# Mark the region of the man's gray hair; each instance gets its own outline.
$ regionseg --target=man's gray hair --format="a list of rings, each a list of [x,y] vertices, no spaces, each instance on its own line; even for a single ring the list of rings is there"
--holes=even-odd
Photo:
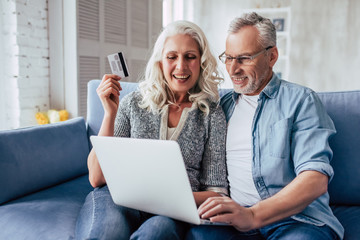
[[[250,13],[246,13],[241,16],[242,17],[236,18],[230,23],[228,33],[231,34],[237,33],[240,29],[246,26],[253,26],[257,28],[259,32],[259,44],[264,48],[271,46],[276,46],[276,29],[274,25],[271,21],[270,19],[261,16],[254,12]]]

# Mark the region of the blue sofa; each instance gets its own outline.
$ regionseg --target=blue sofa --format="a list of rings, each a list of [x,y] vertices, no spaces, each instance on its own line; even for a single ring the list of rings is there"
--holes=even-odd
[[[86,161],[90,148],[89,135],[97,134],[102,120],[103,110],[95,91],[100,80],[91,80],[88,85],[88,107],[87,122],[82,118],[77,118],[60,123],[13,130],[0,131],[0,186],[2,190],[0,194],[0,240],[37,239],[71,239],[74,235],[76,219],[86,195],[92,190],[88,180]],[[330,200],[333,211],[345,228],[345,240],[360,239],[360,106],[360,91],[349,91],[345,92],[338,92],[318,93],[339,132],[329,141],[334,152],[334,157],[331,163],[335,170],[335,175],[329,186]],[[131,83],[122,83],[121,97],[136,89],[137,84]],[[222,95],[226,90],[221,90]]]

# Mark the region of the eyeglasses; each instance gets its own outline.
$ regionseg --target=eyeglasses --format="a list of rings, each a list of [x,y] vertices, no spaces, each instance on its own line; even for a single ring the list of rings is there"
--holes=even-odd
[[[251,56],[242,55],[234,57],[228,56],[227,56],[224,51],[219,57],[220,61],[225,64],[231,64],[231,63],[233,59],[236,59],[237,63],[245,65],[250,65],[257,56],[258,58],[258,56],[272,48],[274,47],[272,46],[270,46],[266,48],[255,54]]]

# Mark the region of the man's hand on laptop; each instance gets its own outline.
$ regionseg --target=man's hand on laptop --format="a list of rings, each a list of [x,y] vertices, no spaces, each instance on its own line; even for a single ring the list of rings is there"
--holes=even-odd
[[[233,226],[240,231],[247,231],[251,230],[255,228],[254,219],[253,213],[252,213],[251,209],[243,207],[238,204],[229,197],[210,197],[198,208],[198,212],[201,218],[208,219],[213,222],[222,222],[227,223]]]

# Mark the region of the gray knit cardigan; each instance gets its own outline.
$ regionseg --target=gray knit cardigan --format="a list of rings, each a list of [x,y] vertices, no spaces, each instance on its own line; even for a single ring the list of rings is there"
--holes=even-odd
[[[201,191],[220,188],[226,192],[228,187],[225,157],[226,123],[223,111],[216,103],[210,103],[210,112],[207,116],[197,108],[192,108],[189,112],[182,129],[177,139],[181,150],[191,185],[193,191]],[[145,109],[139,107],[142,97],[138,90],[127,95],[121,100],[116,118],[115,125],[114,135],[118,137],[124,137],[154,139],[162,139],[162,129],[167,128],[167,123],[165,127],[161,114],[154,114]]]

